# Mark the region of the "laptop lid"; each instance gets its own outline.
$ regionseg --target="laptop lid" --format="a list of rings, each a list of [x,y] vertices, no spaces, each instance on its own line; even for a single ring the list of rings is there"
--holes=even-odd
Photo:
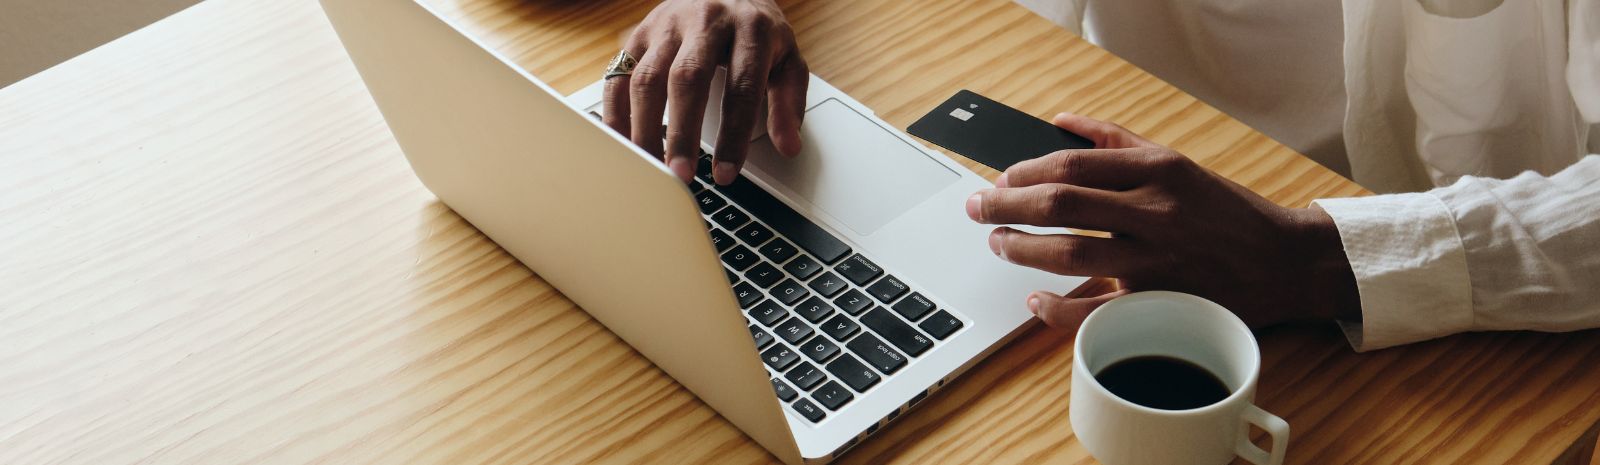
[[[566,104],[556,92],[414,0],[322,0],[325,10],[418,178],[447,205],[783,461],[800,464],[800,454],[689,191],[660,162]]]

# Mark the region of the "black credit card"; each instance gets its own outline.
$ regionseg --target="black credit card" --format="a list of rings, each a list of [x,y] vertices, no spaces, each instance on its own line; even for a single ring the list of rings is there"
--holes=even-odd
[[[1033,116],[967,90],[961,90],[910,126],[908,133],[1002,172],[1015,163],[1067,149],[1084,149],[1095,148],[1091,141]]]

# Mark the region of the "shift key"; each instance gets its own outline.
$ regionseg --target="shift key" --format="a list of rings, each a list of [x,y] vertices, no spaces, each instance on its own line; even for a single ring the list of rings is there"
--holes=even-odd
[[[884,338],[897,347],[913,356],[920,355],[928,350],[932,345],[932,341],[889,311],[881,307],[875,307],[860,317],[861,323]]]
[[[884,374],[892,374],[907,363],[906,357],[884,342],[869,334],[864,333],[850,341],[847,345],[848,349]]]

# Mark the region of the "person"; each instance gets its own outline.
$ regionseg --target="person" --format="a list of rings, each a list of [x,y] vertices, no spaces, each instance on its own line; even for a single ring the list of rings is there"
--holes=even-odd
[[[1043,289],[1026,297],[1024,304],[1050,326],[1073,327],[1098,305],[1127,292],[1151,289],[1180,290],[1213,299],[1257,327],[1299,320],[1339,321],[1356,350],[1371,350],[1465,331],[1520,329],[1560,331],[1600,327],[1600,156],[1589,155],[1588,128],[1600,120],[1600,0],[1460,1],[1410,0],[1098,1],[1056,0],[1068,19],[1088,18],[1090,37],[1139,65],[1179,57],[1160,77],[1201,69],[1179,86],[1304,151],[1346,155],[1358,182],[1391,194],[1349,199],[1320,199],[1307,208],[1281,207],[1197,165],[1184,156],[1115,125],[1071,114],[1057,115],[1054,124],[1094,140],[1096,149],[1059,152],[1015,165],[964,206],[974,221],[997,225],[988,246],[1004,260],[1061,274],[1118,278],[1121,291],[1073,299]],[[767,129],[781,154],[798,153],[806,67],[782,12],[769,0],[666,0],[648,15],[623,47],[640,61],[632,77],[607,79],[606,121],[688,180],[713,69],[726,65],[729,75],[716,149],[715,180],[724,184],[736,177],[761,98],[768,99]],[[1111,237],[1030,234],[1005,226],[1011,223],[1114,232]],[[1307,22],[1342,6],[1343,30]],[[1486,20],[1479,24],[1429,20],[1443,14]],[[663,135],[660,128],[663,110],[672,117]]]

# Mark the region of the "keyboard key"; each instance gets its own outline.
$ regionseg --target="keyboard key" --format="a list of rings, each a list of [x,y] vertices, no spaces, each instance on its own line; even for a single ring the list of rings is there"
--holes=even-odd
[[[813,323],[819,322],[828,316],[833,312],[832,306],[822,299],[813,296],[795,307],[795,312],[809,321]]]
[[[730,206],[722,209],[711,215],[712,220],[724,228],[730,230],[735,230],[749,221],[749,217],[745,213],[734,207]]]
[[[762,297],[760,291],[748,283],[741,282],[733,286],[733,288],[741,308],[748,308]]]
[[[787,315],[787,310],[772,300],[765,300],[751,308],[748,313],[752,319],[761,324],[770,327]]]
[[[825,297],[831,297],[843,290],[846,289],[847,285],[844,280],[833,273],[829,272],[823,274],[810,282],[810,288]]]
[[[723,252],[734,245],[735,245],[735,242],[731,236],[718,229],[712,229],[710,233],[712,241],[718,252]]]
[[[797,344],[813,333],[813,329],[799,318],[790,318],[777,326],[774,331],[778,336],[791,344]]]
[[[704,182],[693,182],[689,183],[692,193],[698,194],[708,189],[708,188]]]
[[[853,283],[859,286],[863,286],[883,273],[883,270],[860,254],[856,254],[838,265],[834,268]]]
[[[853,394],[843,386],[835,382],[829,382],[813,393],[811,397],[831,410],[836,411],[853,399]]]
[[[782,371],[796,362],[800,358],[797,354],[782,344],[776,344],[762,353],[762,359],[767,365],[775,370]]]
[[[818,259],[825,263],[832,263],[849,254],[851,249],[836,237],[789,207],[758,186],[741,176],[729,185],[718,188],[720,192],[761,219],[778,233]]]
[[[860,317],[861,323],[884,338],[897,347],[913,356],[920,355],[928,350],[932,345],[932,341],[899,318],[880,307],[876,307]]]
[[[759,261],[759,259],[754,252],[742,246],[736,246],[721,255],[721,260],[736,271],[743,271]]]
[[[748,326],[756,346],[759,349],[765,348],[769,344],[771,344],[774,339],[772,335],[764,330],[754,325]]]
[[[796,388],[804,391],[808,391],[815,387],[826,379],[822,370],[808,363],[802,362],[794,368],[787,372],[784,378],[793,383]]]
[[[859,314],[865,309],[871,306],[871,302],[865,295],[858,291],[854,290],[850,290],[834,300],[835,305],[842,310],[853,315]]]
[[[859,325],[853,321],[841,314],[832,318],[820,326],[821,330],[837,341],[843,342],[859,330]]]
[[[876,373],[850,355],[843,355],[826,366],[827,371],[858,392],[863,392],[880,381],[881,377]]]
[[[759,249],[759,253],[775,263],[783,263],[798,253],[793,245],[786,241],[781,239],[775,239]]]
[[[771,381],[775,392],[780,399],[785,402],[791,401],[798,397],[798,393],[783,382],[775,378],[774,377]]]
[[[867,363],[885,374],[892,374],[908,363],[906,357],[887,344],[870,334],[862,334],[845,345],[851,352],[859,356]]]
[[[866,289],[867,293],[885,304],[892,302],[898,297],[908,290],[907,285],[892,276],[887,276],[870,286]]]
[[[735,234],[740,240],[753,247],[757,247],[774,237],[772,231],[757,223],[752,222],[739,229]]]
[[[759,263],[745,272],[745,276],[751,282],[761,288],[769,288],[785,276],[776,268],[766,263]]]
[[[724,267],[725,274],[728,282],[731,284],[738,282],[738,276],[732,271]]]
[[[963,322],[944,310],[940,310],[918,326],[935,338],[942,340],[963,327]]]
[[[727,201],[713,191],[705,190],[695,194],[695,200],[703,214],[710,214],[719,210],[727,205]]]
[[[809,257],[803,255],[782,266],[785,271],[799,279],[807,279],[821,271],[822,265]]]
[[[917,293],[913,293],[892,307],[896,312],[913,322],[918,320],[934,309],[935,305],[925,297]]]
[[[701,157],[698,161],[696,169],[696,176],[702,180],[707,184],[714,184],[712,173],[712,162],[709,157]],[[665,134],[665,128],[662,133]]]
[[[825,338],[818,336],[803,344],[798,346],[799,350],[809,358],[818,363],[823,363],[840,351],[839,347]]]
[[[810,294],[802,285],[795,281],[790,279],[786,279],[771,290],[772,295],[781,301],[786,305],[793,305]]]
[[[795,411],[808,420],[814,423],[819,422],[825,418],[825,413],[818,407],[806,399],[801,399],[792,404],[792,407]]]

